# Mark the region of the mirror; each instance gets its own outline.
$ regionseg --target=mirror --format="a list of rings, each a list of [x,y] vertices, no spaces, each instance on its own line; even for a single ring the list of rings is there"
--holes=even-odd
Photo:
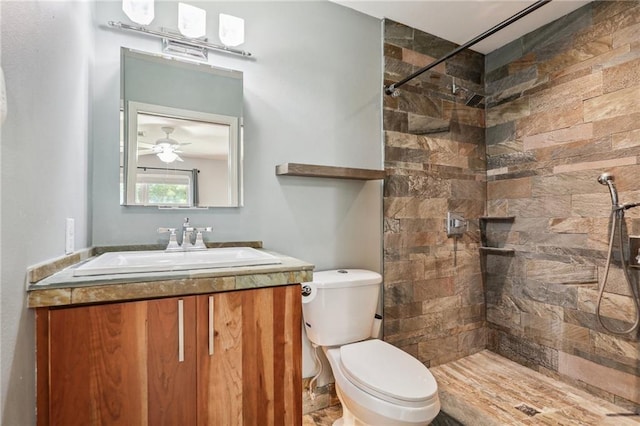
[[[236,207],[242,205],[242,72],[212,67],[208,64],[185,62],[173,58],[139,52],[123,48],[121,58],[121,205],[168,207]]]

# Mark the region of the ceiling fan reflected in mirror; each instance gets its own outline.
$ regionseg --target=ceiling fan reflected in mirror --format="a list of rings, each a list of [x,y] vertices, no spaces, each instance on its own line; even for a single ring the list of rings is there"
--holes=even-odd
[[[170,134],[173,133],[174,129],[173,127],[162,127],[161,129],[166,135],[165,137],[157,140],[151,150],[156,153],[157,157],[162,161],[166,163],[171,163],[175,161],[183,161],[178,155],[180,144],[174,139],[170,138]]]
[[[183,145],[187,145],[189,143],[180,143],[169,136],[175,131],[174,127],[165,126],[160,129],[165,133],[165,137],[158,139],[153,145],[147,144],[145,145],[150,145],[148,153],[155,153],[160,160],[165,163],[171,163],[175,161],[183,161],[178,154],[182,152],[178,149]],[[141,145],[144,145],[142,141]]]

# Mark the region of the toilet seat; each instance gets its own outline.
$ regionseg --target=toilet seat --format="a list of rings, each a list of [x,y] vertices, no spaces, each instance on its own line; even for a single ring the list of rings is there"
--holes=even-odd
[[[340,364],[347,379],[356,386],[364,391],[384,400],[395,404],[407,406],[422,406],[430,400],[437,397],[437,385],[435,379],[428,369],[415,358],[403,351],[387,343],[376,339],[340,346]]]

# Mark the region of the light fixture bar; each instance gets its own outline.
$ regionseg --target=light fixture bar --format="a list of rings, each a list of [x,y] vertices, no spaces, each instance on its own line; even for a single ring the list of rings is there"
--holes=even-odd
[[[242,50],[230,48],[222,45],[218,45],[195,39],[191,39],[181,35],[160,30],[156,30],[140,26],[136,26],[114,21],[108,21],[108,25],[112,27],[124,30],[138,32],[155,37],[172,41],[195,48],[205,49],[247,57],[252,57],[253,55],[249,52]]]
[[[162,38],[162,48],[163,52],[174,55],[178,55],[186,57],[193,59],[193,58],[206,61],[208,60],[208,52],[207,48],[201,47],[196,46],[179,42],[165,38]]]

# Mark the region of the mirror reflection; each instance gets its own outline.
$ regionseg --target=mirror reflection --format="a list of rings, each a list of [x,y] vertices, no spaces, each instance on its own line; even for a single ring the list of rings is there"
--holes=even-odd
[[[121,203],[125,205],[183,207],[241,206],[241,133],[242,73],[150,55],[123,49],[122,61],[121,168]]]

